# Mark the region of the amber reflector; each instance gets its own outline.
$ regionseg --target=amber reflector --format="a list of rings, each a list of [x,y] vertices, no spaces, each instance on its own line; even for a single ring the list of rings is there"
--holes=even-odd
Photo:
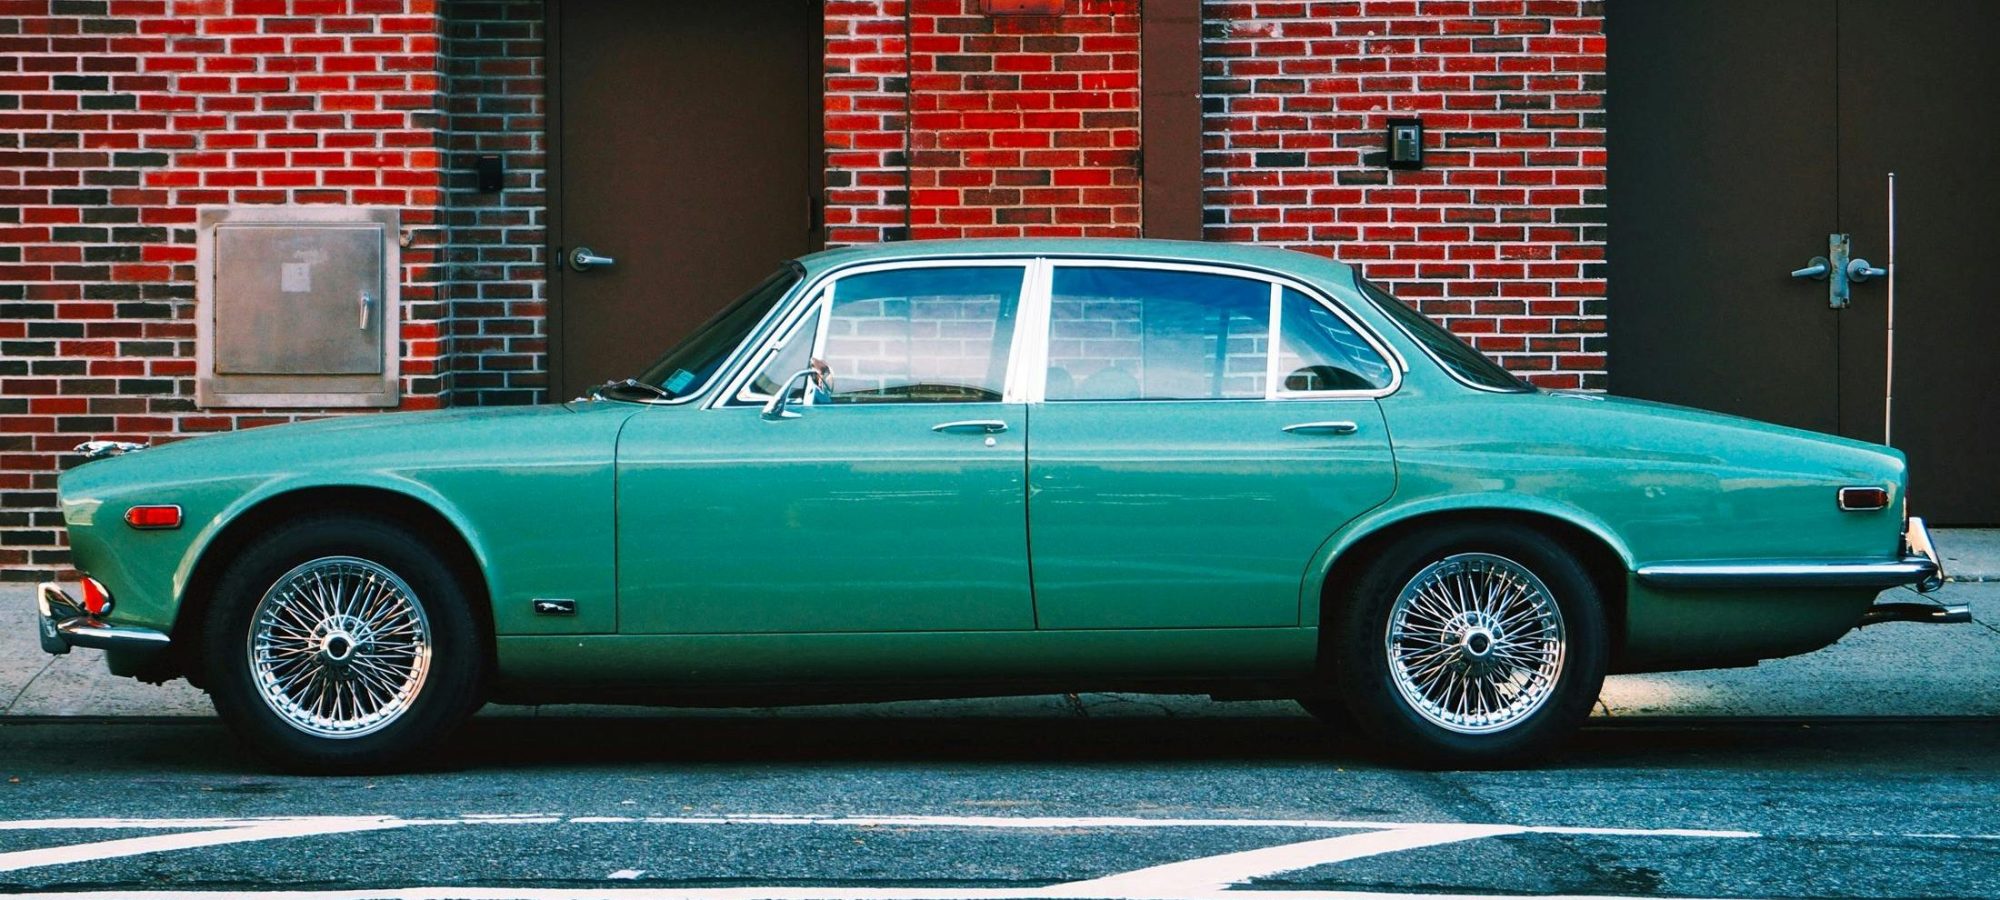
[[[1889,504],[1889,491],[1879,487],[1844,487],[1839,490],[1838,495],[1839,506],[1842,510],[1853,511],[1868,511],[1886,508]]]
[[[126,523],[135,529],[168,529],[180,527],[182,517],[181,508],[176,505],[148,505],[129,507],[124,516]]]

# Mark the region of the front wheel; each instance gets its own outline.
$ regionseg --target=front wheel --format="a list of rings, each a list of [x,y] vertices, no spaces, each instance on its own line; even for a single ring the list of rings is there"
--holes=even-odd
[[[1445,528],[1408,537],[1388,549],[1357,581],[1333,618],[1337,629],[1329,641],[1338,685],[1357,724],[1390,751],[1430,766],[1487,766],[1514,763],[1542,754],[1581,725],[1599,694],[1608,661],[1606,627],[1599,593],[1579,563],[1560,544],[1539,533],[1517,528],[1466,525]]]
[[[213,701],[219,713],[253,748],[287,766],[318,771],[348,771],[393,766],[442,737],[477,706],[485,671],[482,632],[448,566],[420,537],[390,523],[361,517],[327,515],[288,524],[246,549],[222,576],[204,634],[204,660]]]

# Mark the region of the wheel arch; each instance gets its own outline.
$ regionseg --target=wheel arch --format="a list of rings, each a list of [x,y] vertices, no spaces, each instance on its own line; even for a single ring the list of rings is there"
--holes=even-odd
[[[1626,548],[1604,527],[1584,516],[1571,516],[1553,510],[1500,506],[1462,506],[1426,509],[1380,519],[1352,528],[1335,542],[1320,571],[1317,609],[1320,625],[1335,619],[1329,612],[1382,549],[1410,535],[1446,525],[1470,524],[1531,529],[1556,541],[1576,557],[1603,600],[1613,671],[1624,653],[1631,558]]]
[[[486,575],[485,555],[463,524],[431,500],[387,487],[357,484],[323,484],[276,490],[246,503],[218,524],[212,535],[196,550],[183,582],[171,637],[178,671],[194,682],[202,669],[194,662],[202,651],[202,623],[212,603],[216,581],[241,550],[281,521],[307,514],[344,513],[384,519],[411,528],[443,557],[465,591],[474,616],[481,628],[487,666],[492,667],[496,649],[491,586]]]

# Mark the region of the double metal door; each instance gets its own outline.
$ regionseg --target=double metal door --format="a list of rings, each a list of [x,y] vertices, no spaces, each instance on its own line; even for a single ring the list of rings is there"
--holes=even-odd
[[[1670,4],[1608,3],[1609,332],[1610,386],[1613,392],[1703,407],[1879,442],[1885,438],[1912,457],[1911,510],[1950,525],[2000,523],[2000,468],[1991,463],[2000,432],[1991,399],[2000,386],[2000,301],[1987,262],[2000,227],[2000,107],[1990,96],[2000,81],[2000,39],[1990,4],[1971,0],[1907,3],[1890,0],[1708,0]],[[1890,173],[1896,174],[1894,370],[1889,361]]]

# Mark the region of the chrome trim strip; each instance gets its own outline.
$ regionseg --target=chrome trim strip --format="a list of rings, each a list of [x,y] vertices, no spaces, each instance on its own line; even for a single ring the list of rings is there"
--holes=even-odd
[[[1898,561],[1844,561],[1793,560],[1716,562],[1702,561],[1660,563],[1639,567],[1635,574],[1639,581],[1650,586],[1671,589],[1868,587],[1888,588],[1925,581],[1938,573],[1937,563],[1920,556],[1908,556]]]
[[[40,638],[43,651],[56,655],[67,654],[72,647],[108,649],[142,648],[159,649],[171,643],[168,634],[150,629],[113,625],[88,615],[74,599],[57,582],[42,582],[37,588]]]

